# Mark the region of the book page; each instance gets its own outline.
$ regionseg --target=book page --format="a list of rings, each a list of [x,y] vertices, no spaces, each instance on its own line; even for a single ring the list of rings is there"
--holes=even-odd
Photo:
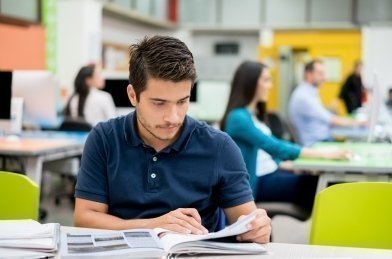
[[[235,236],[247,232],[248,230],[246,226],[252,221],[256,218],[256,211],[253,212],[238,220],[236,222],[220,231],[212,233],[209,233],[205,235],[185,234],[181,234],[173,232],[163,229],[154,229],[155,233],[159,236],[163,233],[166,233],[161,238],[165,251],[169,251],[174,246],[180,243],[193,241],[213,239],[231,236]]]
[[[56,223],[40,224],[39,222],[32,220],[0,220],[0,239],[11,239],[16,238],[14,239],[27,238],[43,238],[52,237],[55,231],[55,227]]]
[[[33,220],[0,220],[0,247],[6,247],[21,248],[33,250],[38,251],[56,251],[58,247],[60,226],[58,223],[41,224]]]
[[[62,233],[62,245],[61,250],[62,257],[76,257],[88,256],[121,255],[127,255],[138,257],[144,254],[156,256],[155,255],[160,256],[164,254],[163,248],[160,241],[152,230],[146,229],[135,229],[137,230],[115,231],[74,232]]]

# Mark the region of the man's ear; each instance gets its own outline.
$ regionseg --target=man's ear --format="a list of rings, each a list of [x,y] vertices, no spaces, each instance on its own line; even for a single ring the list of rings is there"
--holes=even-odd
[[[134,90],[133,86],[130,83],[127,87],[127,91],[128,97],[132,105],[136,107],[137,102],[136,93]]]

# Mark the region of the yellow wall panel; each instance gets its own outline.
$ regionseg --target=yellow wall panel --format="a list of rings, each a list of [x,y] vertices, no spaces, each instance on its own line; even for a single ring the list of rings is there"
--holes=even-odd
[[[259,47],[259,56],[260,60],[268,64],[272,64],[271,69],[274,83],[274,87],[271,91],[268,107],[274,109],[278,109],[278,101],[279,73],[278,69],[279,65],[279,61],[278,52],[280,47],[284,46],[288,46],[294,49],[303,49],[307,51],[312,58],[337,58],[341,60],[341,80],[338,82],[325,82],[320,88],[321,99],[326,106],[336,106],[340,115],[346,112],[337,97],[340,90],[341,85],[347,76],[352,70],[354,62],[361,58],[361,34],[359,30],[338,30],[334,31],[330,30],[320,31],[313,30],[301,31],[287,31],[281,30],[274,32],[274,42],[273,46],[266,48],[262,46]]]

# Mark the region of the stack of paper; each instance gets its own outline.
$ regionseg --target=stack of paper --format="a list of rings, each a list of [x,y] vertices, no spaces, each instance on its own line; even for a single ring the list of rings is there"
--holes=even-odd
[[[52,252],[57,251],[58,247],[59,239],[60,224],[56,223],[41,224],[33,220],[0,220],[0,247],[13,248],[18,248],[29,249],[35,251],[48,252]]]

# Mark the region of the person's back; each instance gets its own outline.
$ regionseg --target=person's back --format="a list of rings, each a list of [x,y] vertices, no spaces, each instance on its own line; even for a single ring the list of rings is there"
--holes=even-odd
[[[290,120],[294,127],[300,143],[305,146],[309,146],[319,141],[329,140],[331,135],[330,130],[330,121],[331,115],[322,105],[318,95],[317,88],[309,84],[303,83],[296,88],[293,92],[289,102],[289,114]]]
[[[66,119],[72,119],[83,120],[94,126],[99,122],[107,120],[116,116],[116,114],[114,102],[110,94],[101,90],[105,84],[101,74],[100,68],[93,64],[81,68],[75,78],[74,87],[74,93],[70,98],[65,108],[64,113]]]
[[[362,64],[359,60],[355,64],[353,73],[348,76],[346,80],[342,86],[339,94],[339,98],[344,102],[347,112],[350,114],[357,109],[362,106],[362,95],[364,87],[363,88],[361,73],[362,75]]]
[[[84,107],[83,111],[84,111],[84,120],[94,126],[100,122],[105,121],[111,118],[115,117],[116,114],[113,100],[110,94],[106,92],[94,88],[90,90],[90,91],[85,101]],[[76,118],[78,117],[78,108],[79,96],[74,94],[70,102],[70,111],[71,117]]]

